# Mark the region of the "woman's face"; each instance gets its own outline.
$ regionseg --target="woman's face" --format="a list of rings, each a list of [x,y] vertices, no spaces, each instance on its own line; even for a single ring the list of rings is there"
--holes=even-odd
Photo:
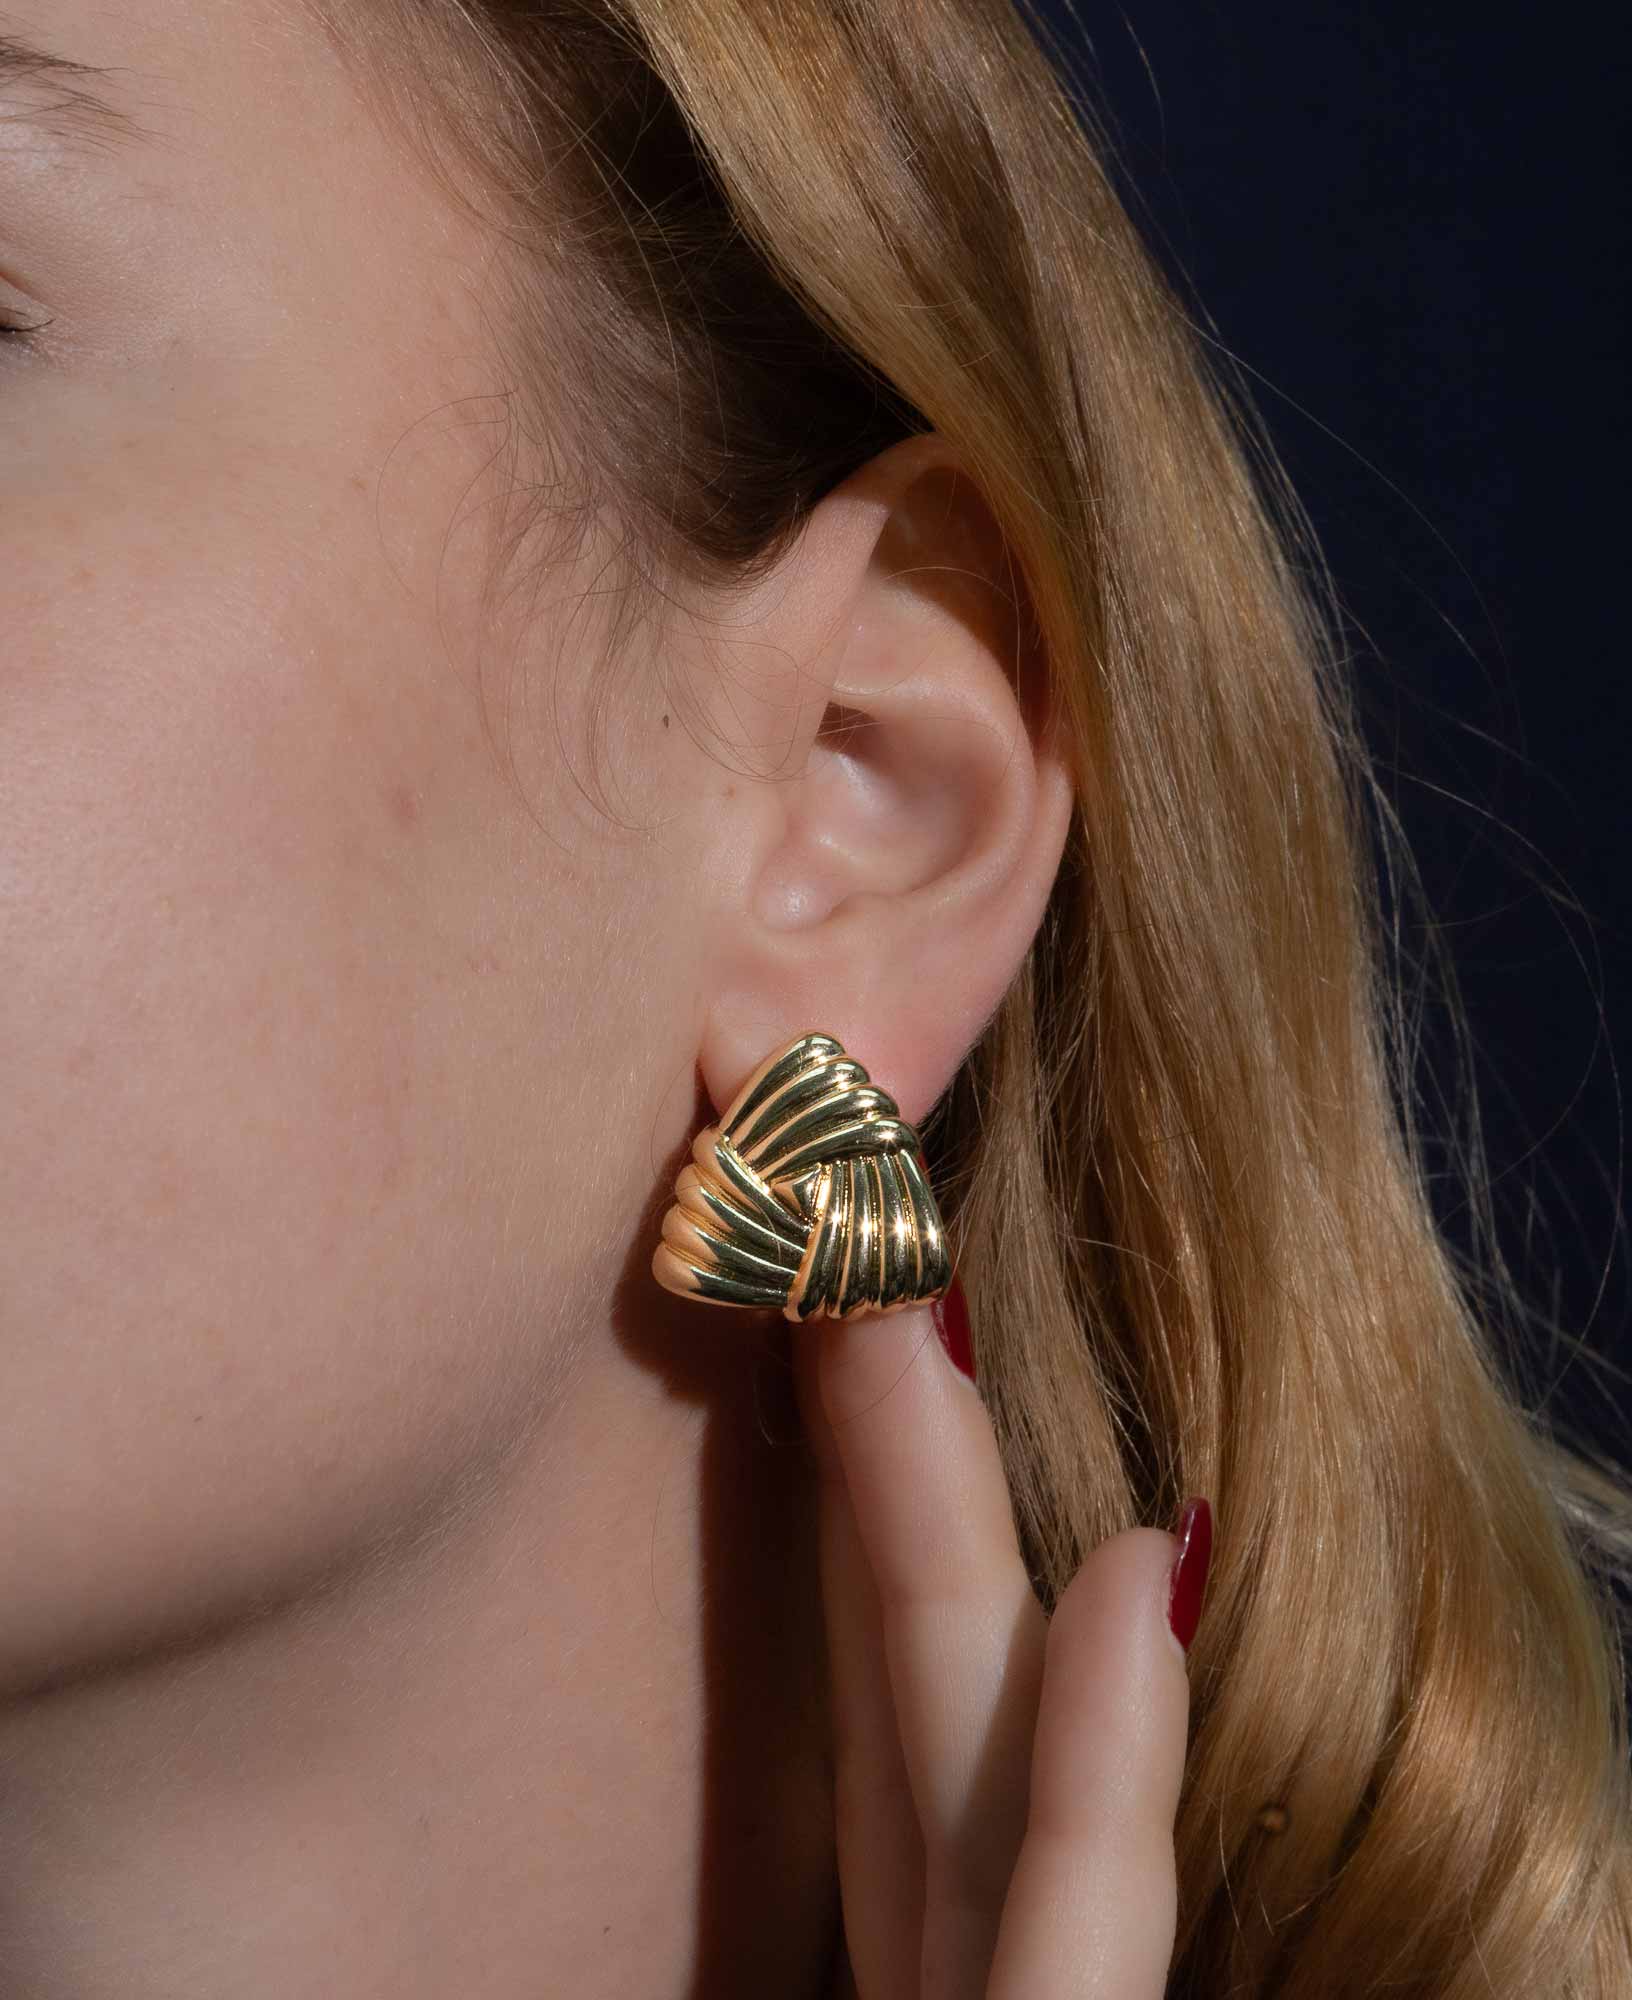
[[[301,1589],[393,1534],[414,1535],[545,1406],[577,1323],[627,1259],[631,1227],[695,1116],[686,1012],[700,975],[676,885],[699,860],[668,809],[713,770],[650,697],[612,712],[613,799],[643,831],[622,832],[585,796],[585,706],[597,644],[594,552],[524,593],[526,621],[476,628],[484,538],[504,489],[507,408],[484,334],[488,245],[365,111],[315,28],[272,0],[202,8],[182,0],[10,0],[0,30],[114,74],[82,78],[9,68],[0,95],[0,318],[45,331],[0,345],[0,1595],[0,1692]],[[109,95],[135,127],[106,124],[79,93]],[[483,720],[515,751],[508,771]]]

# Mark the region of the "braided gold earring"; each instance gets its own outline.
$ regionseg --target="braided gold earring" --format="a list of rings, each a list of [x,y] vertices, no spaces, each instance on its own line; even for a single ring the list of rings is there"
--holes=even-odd
[[[835,1037],[814,1031],[802,1034],[766,1058],[747,1078],[721,1120],[696,1134],[690,1162],[680,1170],[651,1265],[654,1277],[670,1292],[722,1305],[780,1309],[791,1322],[889,1312],[941,1296],[953,1277],[939,1209],[928,1181],[918,1133]]]

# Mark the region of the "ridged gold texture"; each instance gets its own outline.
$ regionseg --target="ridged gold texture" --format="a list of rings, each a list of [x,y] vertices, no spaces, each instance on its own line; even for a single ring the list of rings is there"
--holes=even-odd
[[[831,1035],[808,1031],[765,1059],[745,1081],[721,1120],[696,1134],[689,1163],[680,1171],[652,1261],[652,1274],[671,1292],[723,1305],[780,1309],[792,1322],[887,1312],[941,1296],[952,1277],[939,1208],[928,1182],[919,1135],[891,1099]]]

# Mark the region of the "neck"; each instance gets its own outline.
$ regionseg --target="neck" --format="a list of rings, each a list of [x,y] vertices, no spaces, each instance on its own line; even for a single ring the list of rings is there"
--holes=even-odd
[[[588,1353],[527,1450],[436,1541],[204,1641],[91,1674],[0,1707],[0,1947],[10,2000],[207,2000],[325,1993],[339,2000],[528,2000],[564,1992],[595,2000],[676,2000],[824,1992],[837,1933],[832,1797],[813,1493],[782,1344],[740,1325],[693,1347],[697,1373],[677,1389],[626,1334]]]

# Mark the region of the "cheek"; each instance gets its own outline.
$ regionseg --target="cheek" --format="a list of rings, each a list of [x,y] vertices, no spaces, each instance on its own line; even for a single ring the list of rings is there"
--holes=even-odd
[[[359,496],[355,521],[303,550],[205,507],[168,515],[163,537],[62,519],[10,544],[0,623],[20,637],[0,678],[0,1098],[7,1105],[0,1185],[0,1690],[299,1584],[415,1519],[524,1413],[538,1338],[515,1246],[534,1246],[527,1279],[559,1308],[580,1272],[540,1269],[532,1204],[554,1205],[562,1243],[607,1191],[567,1176],[575,1116],[602,1114],[546,1068],[544,1024],[572,1048],[611,1030],[603,917],[609,891],[586,828],[566,847],[527,838],[484,735],[470,680],[447,661],[422,613],[370,555],[373,509]]]

